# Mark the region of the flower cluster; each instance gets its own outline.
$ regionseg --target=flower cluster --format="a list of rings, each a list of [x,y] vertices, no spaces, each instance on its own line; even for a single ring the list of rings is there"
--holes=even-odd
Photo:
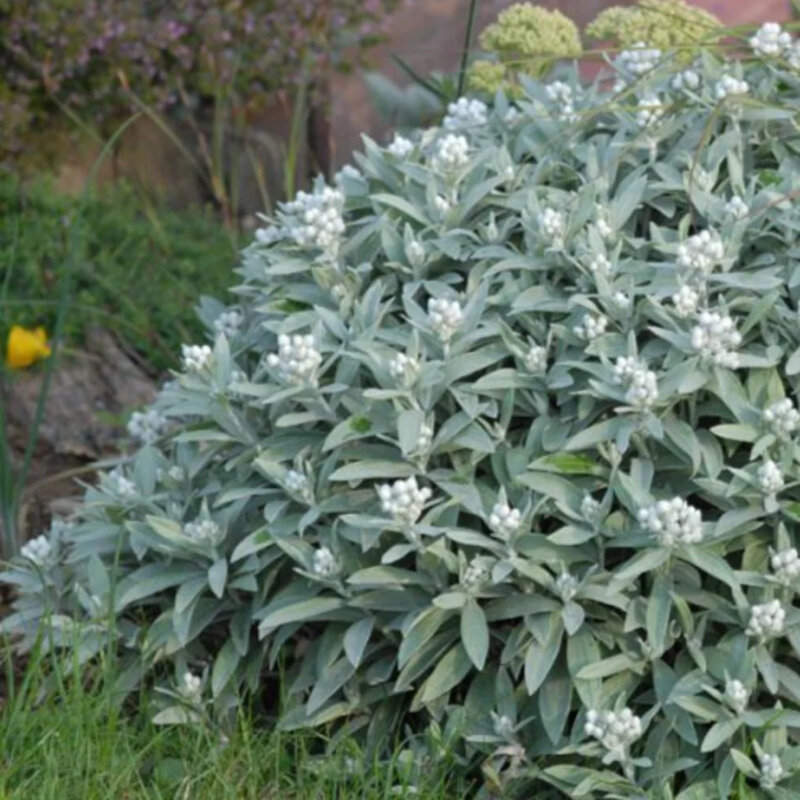
[[[182,698],[191,704],[197,704],[201,699],[203,687],[203,681],[201,677],[194,674],[187,670],[183,675],[178,691]]]
[[[182,362],[184,370],[188,372],[200,372],[206,369],[210,365],[212,358],[212,351],[209,345],[184,345],[182,347]]]
[[[206,518],[199,518],[191,522],[187,523],[183,526],[183,533],[197,544],[217,546],[223,540],[223,531],[219,524],[213,520]]]
[[[633,357],[619,357],[616,362],[613,373],[615,383],[627,386],[626,403],[638,409],[646,409],[652,407],[658,400],[657,374]]]
[[[429,449],[432,443],[434,434],[434,430],[432,426],[426,423],[423,423],[420,428],[416,444],[416,451],[422,453],[423,453]]]
[[[463,322],[464,316],[462,308],[457,300],[448,300],[444,298],[430,298],[427,305],[429,325],[443,343],[448,343]]]
[[[287,491],[299,497],[306,502],[310,502],[313,498],[313,492],[307,476],[304,473],[294,469],[287,470],[284,480],[284,484]]]
[[[725,209],[726,214],[738,220],[744,219],[750,212],[750,208],[739,195],[734,195],[726,202]]]
[[[774,789],[785,773],[779,757],[776,755],[762,752],[758,754],[760,769],[760,785],[766,789]]]
[[[577,593],[578,589],[578,580],[568,572],[564,571],[556,578],[554,585],[555,590],[563,602],[567,603],[573,599]]]
[[[321,354],[316,348],[313,334],[302,335],[298,334],[291,335],[281,334],[278,338],[278,353],[268,354],[266,362],[269,367],[277,370],[282,380],[290,383],[299,384],[307,383],[313,385],[316,380],[316,371],[322,360]]]
[[[773,552],[770,557],[770,565],[777,579],[781,582],[788,585],[796,580],[800,575],[800,557],[796,548],[792,547],[778,552]]]
[[[563,241],[566,225],[564,214],[551,208],[546,208],[538,214],[538,225],[543,236],[551,241],[551,247],[559,247],[563,245]]]
[[[49,540],[45,535],[41,535],[30,540],[21,548],[20,553],[21,556],[39,566],[45,566],[49,561],[52,554],[52,548]]]
[[[309,193],[302,191],[298,193],[295,200],[283,204],[282,210],[288,235],[300,246],[317,248],[331,255],[335,255],[338,250],[340,239],[345,230],[343,213],[344,196],[340,189],[326,186],[319,190]]]
[[[489,526],[495,534],[504,539],[509,539],[519,530],[522,520],[521,513],[518,509],[512,508],[504,500],[500,500],[493,507],[488,520]]]
[[[742,682],[736,679],[726,680],[724,696],[725,700],[732,709],[738,714],[742,714],[746,709],[750,695],[749,691]]]
[[[758,484],[762,492],[768,496],[774,496],[784,488],[785,482],[781,468],[772,459],[766,459],[757,471],[757,476]]]
[[[420,267],[424,264],[426,257],[426,250],[424,244],[418,239],[411,239],[405,246],[404,251],[410,265],[414,268]]]
[[[413,142],[407,138],[399,134],[395,134],[393,140],[386,148],[388,153],[400,160],[406,159],[414,149],[415,146]]]
[[[554,81],[545,87],[545,92],[547,96],[557,107],[557,117],[571,122],[577,121],[578,117],[575,112],[574,101],[574,93],[572,87],[568,84],[562,81]]]
[[[405,480],[400,479],[391,484],[382,484],[378,486],[377,490],[382,510],[393,517],[396,522],[408,525],[415,523],[421,515],[425,504],[432,497],[432,490],[427,487],[420,488],[415,477],[411,477]]]
[[[716,96],[718,100],[722,100],[728,97],[734,96],[741,96],[746,95],[750,92],[750,87],[748,82],[730,75],[726,73],[718,82],[716,88]]]
[[[596,276],[608,277],[612,271],[612,264],[605,254],[596,254],[591,261],[589,265],[589,270]]]
[[[618,712],[607,711],[599,712],[593,709],[588,711],[584,728],[585,734],[598,740],[610,752],[622,757],[626,753],[631,744],[640,738],[643,731],[641,720],[627,707]]]
[[[489,580],[489,572],[481,560],[477,558],[473,558],[464,571],[460,581],[463,588],[468,591],[476,591],[481,589]]]
[[[762,640],[782,635],[786,616],[784,608],[779,600],[775,599],[765,603],[751,606],[749,622],[746,631],[747,635],[757,637]]]
[[[431,165],[436,172],[447,175],[455,172],[466,164],[469,158],[469,142],[463,135],[449,134],[440,139],[432,156]]]
[[[792,45],[792,38],[790,34],[782,29],[780,24],[773,22],[766,22],[761,27],[750,39],[749,43],[756,55],[764,57],[778,57],[785,53]]]
[[[636,121],[640,128],[647,128],[657,123],[664,115],[666,110],[662,100],[657,94],[652,93],[648,93],[639,100],[636,115]]]
[[[648,48],[645,42],[638,42],[630,49],[623,50],[615,60],[615,64],[618,69],[628,76],[636,78],[655,68],[655,67],[662,58],[663,54],[658,48]]]
[[[698,544],[703,538],[702,517],[700,511],[678,496],[670,500],[662,500],[647,508],[640,509],[638,516],[639,521],[647,530],[656,535],[660,544],[666,547],[671,547],[678,545]]]
[[[584,520],[593,524],[597,524],[602,521],[602,504],[590,495],[586,493],[581,502],[580,509],[580,513]]]
[[[443,120],[443,126],[448,129],[455,130],[486,124],[488,109],[485,103],[477,99],[462,97],[455,102],[449,104],[447,114]]]
[[[685,319],[695,314],[697,310],[700,298],[698,292],[688,285],[682,285],[677,292],[672,295],[671,299],[674,307],[674,311],[677,316]]]
[[[418,359],[403,353],[399,353],[389,361],[388,367],[389,372],[392,377],[409,385],[413,383],[419,374],[420,366]]]
[[[762,416],[764,421],[778,438],[788,440],[800,424],[800,414],[790,398],[784,398],[775,402],[763,411]]]
[[[704,310],[700,312],[697,318],[697,324],[692,328],[690,337],[693,349],[699,352],[702,357],[720,366],[732,369],[737,369],[739,362],[739,357],[736,351],[743,339],[736,329],[733,319],[729,316],[720,312]]]
[[[608,319],[602,315],[594,315],[588,313],[583,316],[581,323],[573,327],[573,332],[578,336],[589,341],[596,339],[606,332],[608,325]]]
[[[688,69],[674,74],[670,82],[671,87],[677,91],[698,91],[702,82],[700,74],[694,69]]]
[[[127,430],[131,437],[144,444],[151,444],[157,440],[165,431],[167,424],[166,418],[154,408],[141,412],[137,411],[132,414],[127,426]]]
[[[121,468],[116,468],[110,472],[106,476],[110,490],[122,498],[126,499],[135,496],[137,491],[136,486],[133,481],[127,478]]]
[[[724,257],[724,247],[720,237],[714,230],[705,230],[690,237],[679,245],[677,253],[677,266],[708,274]]]
[[[540,373],[546,371],[547,367],[547,348],[536,344],[532,342],[525,356],[525,365],[528,370],[533,373]]]
[[[330,578],[338,574],[339,568],[335,556],[329,548],[323,546],[317,549],[314,553],[312,561],[312,569],[314,574],[322,578]]]
[[[231,309],[221,313],[214,321],[214,330],[218,333],[223,335],[229,340],[233,339],[237,334],[241,327],[243,320],[242,314],[237,309]]]

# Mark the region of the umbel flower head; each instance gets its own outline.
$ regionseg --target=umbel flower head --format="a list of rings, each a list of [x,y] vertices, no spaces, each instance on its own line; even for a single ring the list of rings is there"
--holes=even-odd
[[[570,19],[557,10],[551,10],[528,3],[518,3],[501,12],[496,21],[485,29],[480,38],[481,47],[498,55],[503,60],[521,59],[525,61],[542,56],[573,58],[581,55],[582,49],[578,29]]]
[[[9,368],[19,369],[29,367],[37,361],[49,357],[51,353],[51,349],[47,341],[47,335],[45,329],[41,327],[34,329],[27,329],[21,326],[15,325],[11,329],[7,338],[6,363]]]
[[[677,58],[689,60],[695,56],[691,45],[711,44],[719,40],[721,27],[720,21],[713,15],[682,0],[641,0],[636,5],[628,7],[613,6],[601,12],[595,20],[587,26],[586,33],[595,39],[612,42],[617,45],[626,48],[646,46],[664,51],[677,50]]]

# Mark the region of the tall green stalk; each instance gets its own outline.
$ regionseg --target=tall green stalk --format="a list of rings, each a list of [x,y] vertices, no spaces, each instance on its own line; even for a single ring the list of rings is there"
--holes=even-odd
[[[469,5],[465,38],[459,71],[457,93],[458,98],[462,96],[465,88],[468,62],[471,49],[478,4],[478,0],[469,0]]]

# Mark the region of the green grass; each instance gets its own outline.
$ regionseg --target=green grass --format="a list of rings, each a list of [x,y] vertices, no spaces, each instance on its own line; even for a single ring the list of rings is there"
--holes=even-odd
[[[196,210],[179,212],[146,204],[130,186],[120,185],[89,196],[82,226],[71,303],[66,320],[65,333],[67,347],[79,348],[94,325],[112,329],[159,371],[176,363],[180,343],[196,341],[202,329],[192,310],[202,293],[222,297],[231,282],[236,256],[224,228],[212,214]],[[0,172],[0,276],[9,280],[6,304],[0,311],[0,334],[4,338],[11,324],[52,326],[56,314],[59,279],[68,257],[70,225],[82,200],[56,193],[46,178],[24,185]]]
[[[412,797],[416,800],[454,800],[470,796],[465,787],[436,764],[426,770],[414,793],[405,786],[396,768],[398,758],[370,764],[355,740],[342,740],[333,745],[310,733],[282,733],[259,725],[242,713],[223,743],[220,731],[202,726],[153,726],[147,697],[139,714],[119,710],[102,686],[111,683],[100,679],[94,689],[62,677],[60,690],[37,704],[48,665],[35,659],[12,688],[0,712],[0,800],[138,800],[142,798],[191,798],[221,800],[379,800]]]

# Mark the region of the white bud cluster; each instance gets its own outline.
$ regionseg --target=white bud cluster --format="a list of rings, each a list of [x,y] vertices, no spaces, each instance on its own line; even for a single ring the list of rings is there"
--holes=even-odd
[[[792,37],[788,32],[784,31],[780,24],[773,22],[766,22],[761,27],[749,40],[750,45],[756,55],[767,57],[779,57],[791,47],[792,43]]]
[[[304,473],[294,469],[289,469],[286,474],[284,480],[284,485],[288,492],[298,495],[306,501],[310,501],[313,497],[311,487],[308,478]]]
[[[692,91],[696,91],[700,88],[701,82],[701,76],[695,69],[688,69],[683,71],[676,73],[671,80],[671,85],[674,90],[679,91],[685,90]]]
[[[690,237],[679,245],[677,253],[677,262],[679,267],[700,271],[706,274],[710,273],[713,269],[724,257],[724,247],[721,239],[717,232],[712,230],[705,230]]]
[[[432,158],[431,165],[436,172],[443,174],[453,173],[462,167],[468,162],[469,142],[463,135],[448,134],[438,142]]]
[[[607,277],[612,273],[613,269],[610,260],[603,254],[596,254],[588,266],[593,275]]]
[[[599,712],[593,709],[587,712],[587,720],[584,727],[585,734],[599,740],[607,750],[618,755],[623,755],[631,744],[641,737],[643,731],[641,721],[629,708],[624,708],[618,712],[605,711]]]
[[[737,220],[740,220],[746,217],[750,212],[750,208],[739,195],[734,195],[726,202],[725,209],[725,213]]]
[[[448,104],[447,114],[444,118],[443,125],[446,129],[455,130],[485,125],[487,121],[487,115],[488,109],[485,103],[477,99],[462,97],[455,102]]]
[[[256,229],[254,236],[257,242],[262,245],[267,246],[271,245],[285,238],[286,233],[283,228],[273,225]]]
[[[604,334],[608,326],[608,319],[602,315],[593,315],[588,313],[584,315],[580,324],[574,326],[573,331],[577,336],[590,341],[595,339]]]
[[[525,356],[525,365],[528,370],[533,373],[540,373],[546,371],[547,365],[547,348],[536,344],[532,342]]]
[[[117,468],[108,473],[108,478],[111,490],[123,498],[130,498],[136,495],[137,491],[136,484],[126,477],[120,468]]]
[[[210,365],[212,358],[212,349],[207,345],[188,345],[184,344],[181,348],[182,354],[182,363],[185,371],[196,372],[202,371]]]
[[[665,108],[660,97],[653,93],[648,93],[639,100],[636,116],[637,125],[641,128],[647,128],[657,123],[665,115]]]
[[[185,480],[186,476],[186,472],[183,467],[177,465],[173,465],[168,469],[167,475],[170,479],[176,482],[181,482]]]
[[[634,44],[630,49],[620,52],[615,61],[615,66],[632,77],[638,77],[652,70],[658,63],[662,57],[662,51],[656,48],[648,48],[646,43],[641,41]]]
[[[243,322],[243,315],[237,309],[231,309],[221,313],[215,320],[213,325],[216,332],[223,335],[229,340],[233,339],[238,333]]]
[[[46,536],[41,535],[28,541],[20,550],[20,555],[24,558],[39,566],[44,566],[51,560],[52,550],[50,542]]]
[[[505,123],[509,125],[513,125],[518,122],[522,115],[518,108],[514,106],[509,106],[503,117]]]
[[[424,245],[419,239],[411,239],[405,246],[404,251],[410,265],[414,268],[419,268],[424,264],[426,257],[426,250]]]
[[[511,508],[507,502],[497,502],[492,509],[488,521],[489,526],[495,534],[504,539],[509,539],[519,530],[522,521],[520,510]]]
[[[749,622],[745,632],[750,636],[758,637],[763,640],[772,637],[780,636],[783,632],[785,620],[785,610],[779,600],[775,599],[765,603],[751,606]]]
[[[448,198],[442,195],[437,195],[433,200],[433,204],[434,208],[441,217],[445,217],[451,209],[452,205],[448,199]]]
[[[415,477],[411,477],[405,480],[398,480],[391,484],[378,485],[377,490],[381,503],[381,507],[384,512],[389,514],[398,522],[404,524],[412,524],[416,522],[422,513],[425,503],[432,497],[432,490],[427,487],[420,488]]]
[[[346,164],[334,175],[334,180],[337,185],[341,187],[345,178],[353,180],[359,180],[363,178],[362,172],[357,168],[350,164]]]
[[[442,342],[448,343],[462,323],[464,318],[463,310],[457,300],[448,300],[444,298],[429,298],[427,307],[428,321],[430,326]]]
[[[300,190],[294,200],[283,205],[282,210],[287,216],[287,228],[290,236],[300,247],[315,247],[334,255],[338,250],[340,239],[345,230],[345,224],[343,216],[344,194],[337,188],[325,186],[320,190],[309,193]]]
[[[707,359],[720,366],[736,370],[739,364],[739,358],[736,352],[743,339],[736,329],[732,318],[726,314],[714,311],[702,311],[698,316],[698,324],[694,326],[691,332],[691,345],[703,358]]]
[[[570,602],[576,595],[578,588],[578,580],[572,575],[565,571],[561,573],[555,581],[555,590],[564,603]]]
[[[785,483],[782,471],[778,465],[770,459],[766,459],[757,471],[757,477],[759,486],[762,492],[768,496],[774,496],[784,488]]]
[[[515,725],[512,719],[506,715],[499,715],[495,712],[490,712],[493,724],[493,730],[496,736],[505,739],[513,739],[515,732]]]
[[[426,452],[430,447],[433,441],[434,431],[433,427],[424,422],[420,427],[420,431],[417,440],[415,449],[419,452]]]
[[[201,677],[194,674],[187,670],[183,676],[178,691],[181,696],[187,701],[193,704],[197,704],[201,698],[202,694],[203,684]]]
[[[618,358],[614,367],[614,383],[627,386],[626,403],[639,409],[646,409],[652,407],[658,400],[657,374],[633,357],[623,357]]]
[[[390,373],[393,378],[400,380],[409,385],[415,381],[420,371],[420,362],[415,358],[402,353],[399,353],[389,361],[388,368]]]
[[[623,311],[630,309],[633,301],[631,296],[621,291],[616,291],[612,297],[612,301],[617,308]]]
[[[460,582],[462,587],[468,591],[480,590],[489,580],[489,572],[481,562],[475,557],[466,567]]]
[[[769,789],[774,789],[785,773],[779,757],[777,755],[766,753],[759,753],[760,773],[760,784],[762,788]]]
[[[602,504],[590,495],[586,494],[582,500],[580,508],[580,513],[584,520],[593,524],[597,524],[602,521]]]
[[[718,100],[722,100],[728,97],[735,96],[743,96],[749,94],[750,87],[747,81],[739,79],[727,74],[722,76],[716,87],[716,96]]]
[[[609,215],[608,209],[603,205],[598,203],[595,207],[595,226],[603,239],[609,239],[613,234],[613,229],[608,221]]]
[[[546,208],[538,214],[538,223],[541,234],[552,241],[552,246],[557,247],[562,245],[566,226],[564,214],[551,208]]]
[[[127,430],[130,436],[144,444],[151,444],[157,440],[165,431],[167,424],[166,418],[155,409],[150,409],[144,412],[137,411],[132,414],[127,426]]]
[[[738,714],[743,713],[746,709],[750,694],[749,690],[746,688],[742,682],[736,679],[726,680],[724,698],[730,707]]]
[[[297,334],[290,336],[282,333],[278,338],[278,353],[268,354],[266,363],[270,368],[277,369],[283,381],[297,384],[308,383],[313,384],[316,380],[316,371],[322,360],[320,352],[316,349],[314,337],[310,334],[303,335]]]
[[[646,529],[655,535],[662,546],[671,547],[680,544],[696,544],[703,540],[702,517],[700,511],[678,496],[670,500],[662,500],[647,508],[640,509],[638,513],[638,520]]]
[[[215,546],[219,544],[223,537],[223,532],[221,528],[215,521],[205,518],[199,518],[192,522],[186,523],[183,527],[184,534],[198,544]]]
[[[546,96],[556,105],[556,115],[558,119],[574,122],[578,120],[578,116],[575,112],[574,103],[574,93],[572,87],[568,84],[562,81],[554,81],[545,87]]]
[[[788,440],[800,424],[800,414],[790,398],[784,398],[775,402],[762,412],[763,421],[766,422],[777,437],[781,439]]]
[[[680,318],[684,319],[689,317],[696,313],[700,299],[699,293],[694,289],[687,285],[682,285],[677,292],[672,295],[671,300],[674,307],[674,313]]]
[[[388,153],[399,159],[404,159],[408,157],[414,149],[415,146],[413,142],[399,134],[395,134],[392,142],[386,148]]]
[[[796,548],[792,547],[778,552],[772,553],[770,559],[770,565],[776,577],[781,583],[788,584],[793,583],[800,575],[800,557]]]
[[[335,576],[339,571],[338,565],[335,556],[329,548],[324,546],[317,549],[314,553],[312,561],[312,569],[314,574],[322,578],[330,578]]]

